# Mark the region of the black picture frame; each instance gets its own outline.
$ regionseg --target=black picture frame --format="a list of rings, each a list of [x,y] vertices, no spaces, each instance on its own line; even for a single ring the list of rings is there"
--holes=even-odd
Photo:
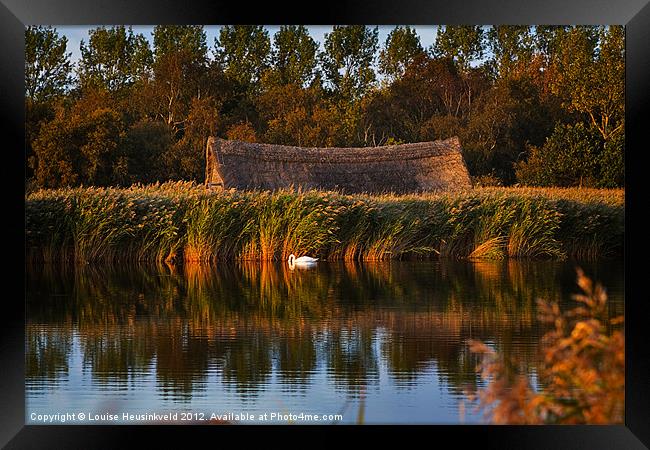
[[[27,25],[169,24],[353,24],[620,24],[626,26],[626,215],[625,248],[626,386],[625,426],[456,426],[408,427],[333,427],[323,433],[321,427],[265,427],[254,431],[276,435],[290,432],[291,440],[274,441],[281,445],[300,442],[295,433],[317,430],[321,442],[340,442],[337,431],[344,430],[349,437],[378,437],[389,431],[409,440],[414,430],[433,443],[476,444],[479,448],[520,449],[638,449],[650,446],[650,353],[647,320],[650,316],[648,288],[644,285],[647,277],[643,262],[650,247],[644,235],[647,186],[644,182],[644,153],[649,151],[643,138],[650,108],[650,5],[647,0],[573,0],[570,4],[563,0],[472,0],[461,3],[442,0],[387,0],[310,3],[293,1],[282,4],[271,2],[258,4],[217,0],[174,2],[170,0],[127,1],[123,0],[0,0],[0,112],[5,130],[1,140],[5,161],[0,166],[1,179],[6,183],[5,200],[10,202],[2,219],[10,242],[24,243],[24,30]],[[16,286],[7,287],[4,294],[0,333],[0,444],[10,448],[121,448],[134,441],[134,434],[170,447],[174,441],[198,445],[197,439],[206,439],[212,446],[222,444],[226,438],[250,438],[249,427],[159,426],[25,426],[24,385],[24,298],[19,298],[24,286],[24,249],[19,243],[15,253],[4,253],[12,272],[4,278]]]

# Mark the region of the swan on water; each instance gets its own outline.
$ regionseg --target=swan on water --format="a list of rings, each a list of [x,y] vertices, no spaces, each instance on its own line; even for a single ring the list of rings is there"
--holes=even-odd
[[[297,259],[293,253],[289,257],[288,262],[290,266],[295,264],[296,265],[302,265],[315,264],[318,259],[319,258],[314,258],[307,256],[302,256],[298,258]]]

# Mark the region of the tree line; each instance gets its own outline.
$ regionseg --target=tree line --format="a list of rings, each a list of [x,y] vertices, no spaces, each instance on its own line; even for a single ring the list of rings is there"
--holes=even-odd
[[[97,27],[89,31],[89,40],[80,44],[81,59],[74,65],[67,50],[67,38],[52,27],[27,27],[26,32],[25,100],[26,104],[26,174],[29,181],[39,187],[126,185],[169,180],[203,180],[205,171],[205,142],[210,135],[239,140],[301,146],[379,146],[459,136],[470,173],[479,185],[506,185],[615,187],[624,185],[624,29],[620,26],[441,26],[432,47],[424,48],[414,28],[397,25],[381,43],[377,26],[336,26],[324,36],[323,51],[305,26],[283,26],[271,36],[264,26],[222,26],[214,43],[209,43],[203,26],[154,26],[152,43],[126,26]]]

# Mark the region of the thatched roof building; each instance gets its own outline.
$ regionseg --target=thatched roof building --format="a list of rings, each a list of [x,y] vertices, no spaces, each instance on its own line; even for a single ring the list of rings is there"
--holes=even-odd
[[[461,152],[460,141],[456,136],[446,140],[378,147],[352,148],[307,148],[226,140],[210,137],[207,144],[206,165],[206,184],[207,188],[268,189],[273,190],[292,186],[306,189],[339,190],[348,193],[379,193],[384,192],[405,193],[470,188],[470,179]]]

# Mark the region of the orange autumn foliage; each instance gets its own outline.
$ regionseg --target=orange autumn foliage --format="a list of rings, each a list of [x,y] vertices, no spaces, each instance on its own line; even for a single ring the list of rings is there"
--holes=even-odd
[[[253,126],[250,122],[246,121],[247,122],[241,122],[233,125],[227,130],[226,135],[228,139],[254,143],[258,141],[257,135]]]
[[[492,348],[481,342],[469,341],[470,351],[481,355],[480,372],[487,385],[477,392],[479,405],[493,424],[604,424],[623,423],[624,413],[625,378],[624,333],[622,329],[623,317],[608,318],[606,290],[599,284],[595,284],[578,268],[577,282],[583,293],[573,297],[580,305],[568,311],[560,311],[557,302],[538,301],[539,319],[552,326],[540,342],[543,359],[538,371],[540,389],[534,389],[526,375],[519,373],[512,376],[507,365]]]

